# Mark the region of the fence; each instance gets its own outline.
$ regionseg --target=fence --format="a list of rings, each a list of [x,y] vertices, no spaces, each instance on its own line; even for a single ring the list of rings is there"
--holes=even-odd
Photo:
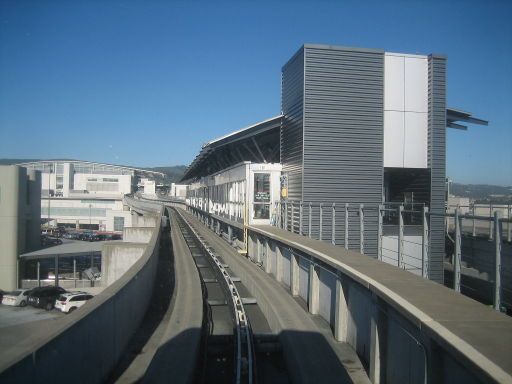
[[[320,240],[365,254],[427,278],[429,274],[429,255],[430,217],[443,216],[446,221],[447,242],[445,260],[453,265],[453,289],[461,293],[462,239],[462,229],[466,228],[473,238],[482,234],[475,228],[492,228],[488,233],[488,239],[493,241],[494,246],[492,262],[486,259],[485,254],[474,256],[474,252],[468,252],[465,263],[472,267],[478,267],[482,259],[486,265],[488,279],[493,285],[493,304],[496,310],[502,310],[502,280],[507,277],[507,282],[512,281],[512,260],[504,266],[502,262],[502,242],[506,239],[510,244],[512,227],[511,222],[512,211],[510,206],[498,207],[502,210],[506,208],[507,218],[500,218],[500,212],[496,206],[490,208],[491,216],[483,216],[466,213],[461,215],[458,206],[452,213],[448,207],[445,213],[431,213],[424,204],[410,203],[391,203],[369,206],[364,204],[286,200],[275,204],[271,224],[288,231]],[[471,226],[463,227],[462,220],[471,220]],[[478,209],[477,205],[472,205],[472,213]],[[453,239],[449,234],[453,227]],[[512,286],[505,289],[512,291]]]

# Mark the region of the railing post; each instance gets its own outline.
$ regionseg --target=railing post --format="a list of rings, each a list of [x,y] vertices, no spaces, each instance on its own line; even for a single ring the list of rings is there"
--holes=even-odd
[[[500,311],[501,309],[501,232],[499,216],[499,212],[497,210],[494,214],[495,241],[495,289],[494,306],[495,310]]]
[[[312,204],[313,203],[309,202],[308,207],[308,235],[311,239],[312,231]]]
[[[292,201],[291,204],[291,231],[293,234],[295,229],[295,225],[294,208],[294,201]]]
[[[428,276],[428,233],[429,235],[428,228],[428,218],[427,220],[428,212],[428,207],[424,206],[423,209],[423,224],[422,247],[422,277],[427,278]]]
[[[349,250],[349,228],[348,230],[349,222],[349,204],[347,203],[345,203],[345,234],[344,243],[345,249]]]
[[[303,233],[302,229],[303,215],[303,201],[301,200],[299,204],[299,234],[302,235]]]
[[[460,292],[461,266],[460,264],[461,260],[461,235],[459,214],[459,210],[457,208],[455,211],[455,252],[453,266],[454,285],[454,289],[456,292]]]
[[[319,240],[322,241],[323,229],[323,203],[320,203],[319,206]]]
[[[512,240],[511,220],[511,215],[512,213],[511,206],[509,203],[508,208],[507,215],[508,219],[507,226],[507,241],[510,243]]]
[[[377,252],[378,260],[382,260],[382,246],[383,226],[383,220],[382,213],[383,215],[384,206],[379,204],[378,209],[378,247]]]
[[[360,253],[363,254],[364,254],[364,204],[360,204],[359,210],[360,222]]]
[[[285,212],[284,225],[284,229],[287,230],[288,230],[288,203],[289,202],[285,201]]]
[[[404,244],[403,240],[404,233],[403,212],[404,208],[403,205],[400,205],[398,210],[399,216],[399,226],[398,247],[397,264],[399,268],[404,268],[403,259],[403,248]]]
[[[472,208],[472,213],[473,217],[472,224],[472,236],[475,237],[476,235],[475,216],[475,203],[473,203]]]
[[[493,234],[492,227],[493,221],[492,219],[493,215],[492,210],[493,212],[492,205],[491,203],[489,206],[489,240],[492,240],[493,238]]]
[[[331,241],[334,246],[335,244],[335,226],[336,214],[335,203],[333,203],[332,206],[332,215],[331,234]]]

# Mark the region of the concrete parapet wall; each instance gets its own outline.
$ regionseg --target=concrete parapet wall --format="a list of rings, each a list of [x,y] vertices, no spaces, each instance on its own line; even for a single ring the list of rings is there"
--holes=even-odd
[[[117,280],[137,262],[143,254],[147,247],[146,243],[115,242],[117,243],[104,244],[102,251],[102,276],[101,285],[105,287],[109,286]]]
[[[123,230],[123,241],[128,242],[143,243],[147,243],[150,241],[154,228],[152,227],[125,227]]]
[[[51,382],[62,383],[95,383],[104,382],[123,354],[126,346],[145,315],[153,289],[158,257],[160,234],[159,215],[150,240],[146,245],[135,245],[146,247],[133,265],[119,278],[81,308],[67,316],[42,323],[37,322],[11,327],[11,332],[20,332],[19,342],[8,345],[2,345],[0,349],[0,383],[47,383]],[[121,250],[120,244],[113,244],[111,248]]]
[[[512,319],[440,285],[363,255],[270,226],[249,227],[248,257],[257,262],[263,270],[287,287],[291,295],[301,297],[306,301],[309,312],[321,316],[330,326],[336,339],[350,344],[357,353],[373,383],[497,383],[512,382]]]

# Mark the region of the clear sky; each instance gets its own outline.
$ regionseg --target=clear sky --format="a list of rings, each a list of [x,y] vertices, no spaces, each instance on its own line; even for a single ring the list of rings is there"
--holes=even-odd
[[[447,139],[447,175],[457,182],[512,185],[512,1],[405,1],[401,2],[347,1],[340,2],[302,1],[265,2],[259,1],[216,2],[182,1],[0,1],[0,158],[69,158],[141,166],[189,164],[204,142],[278,114],[280,110],[280,68],[304,42],[379,48],[389,51],[426,54],[441,53],[448,56],[448,106],[470,111],[476,116],[490,121],[490,127],[473,126],[466,132],[449,129]]]

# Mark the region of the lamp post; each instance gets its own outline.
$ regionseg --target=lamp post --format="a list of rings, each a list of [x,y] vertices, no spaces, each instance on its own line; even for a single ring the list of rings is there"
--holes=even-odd
[[[49,229],[50,223],[50,217],[51,199],[51,192],[50,194],[51,186],[50,187],[51,182],[52,164],[47,164],[49,165],[48,180],[48,203],[47,226]]]
[[[92,204],[89,204],[89,229],[91,229],[91,214]]]

